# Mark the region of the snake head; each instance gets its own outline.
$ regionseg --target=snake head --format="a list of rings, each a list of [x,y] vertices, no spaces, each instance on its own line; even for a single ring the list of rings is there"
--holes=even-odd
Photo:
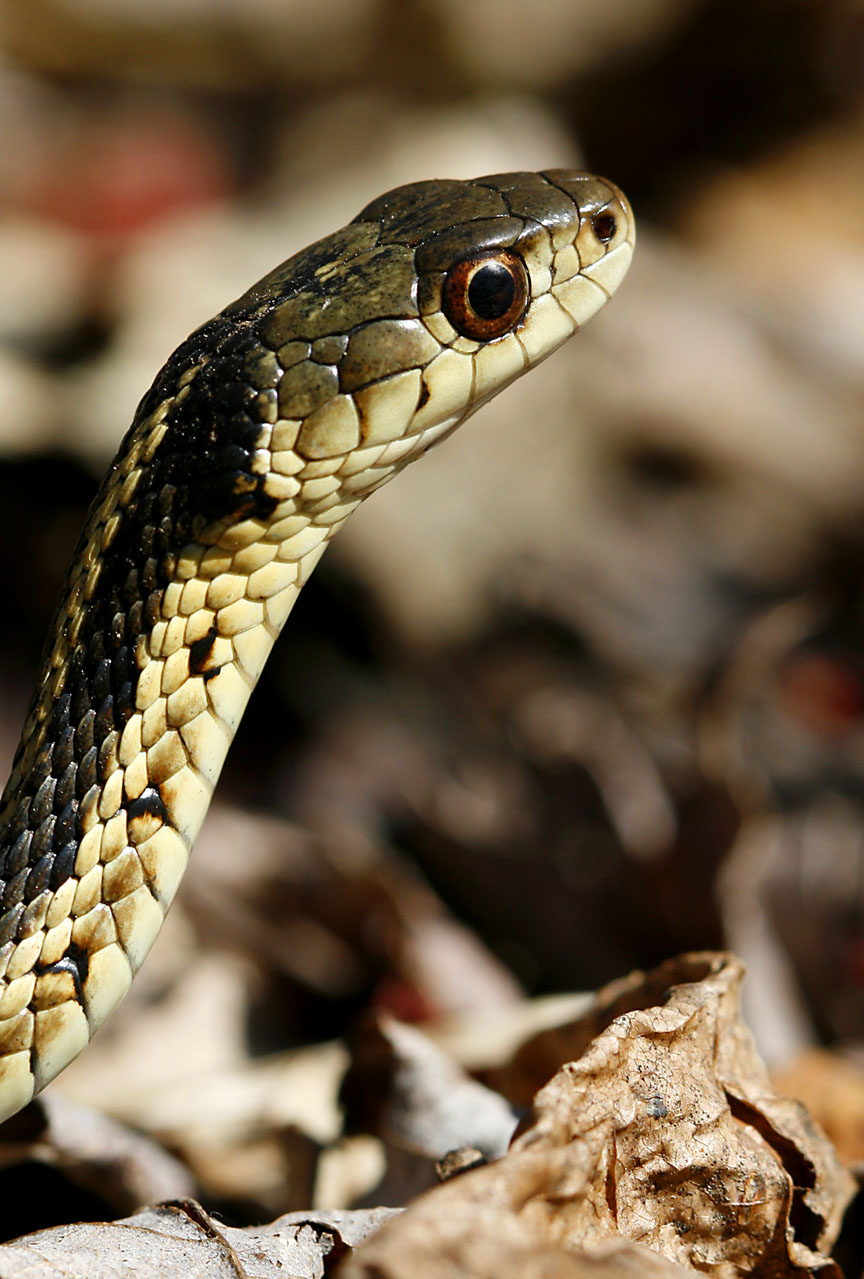
[[[258,388],[265,428],[259,465],[266,491],[283,501],[288,494],[315,522],[329,510],[339,520],[369,493],[450,432],[483,403],[554,350],[601,308],[627,272],[634,244],[634,221],[626,198],[611,182],[573,170],[550,170],[543,173],[498,174],[469,181],[427,181],[399,187],[366,206],[351,224],[286,262],[235,305],[252,316],[260,348],[247,363],[246,375]]]
[[[350,224],[288,259],[188,339],[172,356],[143,401],[117,463],[131,473],[151,457],[160,482],[178,490],[175,505],[193,508],[186,496],[188,476],[199,477],[189,533],[194,539],[222,544],[245,519],[256,523],[236,536],[257,537],[265,525],[291,518],[335,530],[363,499],[454,429],[482,404],[548,355],[598,311],[623,279],[632,257],[635,233],[631,207],[615,184],[577,170],[495,174],[470,181],[432,180],[399,187],[367,205]]]
[[[245,518],[257,523],[238,536],[258,536],[256,529],[291,517],[335,530],[363,499],[463,422],[477,408],[550,353],[595,314],[619,285],[631,261],[635,235],[632,210],[613,183],[575,170],[493,174],[470,181],[434,180],[399,187],[367,205],[350,224],[288,259],[188,339],[169,361],[140,407],[122,464],[134,468],[140,451],[154,453],[161,480],[184,494],[189,473],[200,476],[193,536],[220,545]]]

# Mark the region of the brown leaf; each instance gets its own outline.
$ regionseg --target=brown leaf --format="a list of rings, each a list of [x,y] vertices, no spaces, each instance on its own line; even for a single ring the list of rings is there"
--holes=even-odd
[[[548,1182],[549,1162],[544,1154],[532,1152],[459,1177],[421,1196],[398,1218],[343,1263],[339,1279],[638,1279],[682,1279],[696,1272],[669,1261],[646,1248],[625,1240],[605,1241],[591,1253],[564,1247],[550,1234],[538,1232],[524,1210],[535,1194],[542,1194]]]
[[[347,1276],[476,1276],[531,1273],[525,1258],[545,1255],[537,1274],[583,1274],[567,1267],[586,1251],[593,1255],[628,1240],[627,1258],[647,1247],[675,1264],[719,1276],[839,1275],[828,1255],[854,1186],[801,1105],[775,1095],[737,1012],[742,966],[729,955],[687,955],[646,975],[637,975],[602,995],[584,1021],[558,1032],[558,1041],[579,1042],[589,1026],[595,1033],[579,1059],[563,1066],[535,1098],[534,1112],[506,1156],[494,1165],[468,1173],[423,1196],[346,1265]],[[606,1256],[601,1273],[620,1274],[621,1259]]]
[[[795,1273],[821,1264],[835,1238],[853,1186],[824,1138],[798,1103],[776,1096],[737,1011],[743,967],[731,957],[696,955],[668,963],[616,996],[636,1006],[613,1019],[576,1062],[565,1066],[536,1097],[534,1120],[514,1145],[514,1152],[537,1146],[565,1151],[575,1143],[596,1149],[591,1188],[584,1198],[567,1205],[548,1204],[538,1210],[558,1236],[582,1243],[620,1233],[649,1244],[671,1257],[703,1266],[732,1265],[743,1273]],[[638,1007],[639,987],[647,987],[653,997],[661,986],[671,987],[659,1007]]]

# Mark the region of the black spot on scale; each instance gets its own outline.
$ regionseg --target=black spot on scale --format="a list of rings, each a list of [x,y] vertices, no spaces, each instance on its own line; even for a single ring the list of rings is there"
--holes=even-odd
[[[62,958],[50,965],[44,966],[36,964],[33,971],[36,976],[52,974],[67,974],[72,978],[78,1001],[84,1005],[84,994],[83,989],[89,973],[89,952],[74,943],[70,942],[66,951]]]
[[[128,802],[126,809],[128,819],[132,820],[146,816],[154,817],[162,821],[167,820],[167,813],[158,788],[148,786],[139,797]]]
[[[216,669],[207,670],[206,664],[212,653],[213,647],[218,634],[216,628],[211,626],[205,634],[191,644],[189,651],[189,666],[190,674],[207,676],[216,673]]]

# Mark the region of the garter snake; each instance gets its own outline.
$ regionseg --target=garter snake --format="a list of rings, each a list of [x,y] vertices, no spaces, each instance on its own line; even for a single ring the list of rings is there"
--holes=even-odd
[[[145,396],[91,507],[48,638],[41,670],[0,812],[0,1120],[14,1113],[73,1059],[123,996],[152,943],[180,881],[239,719],[274,642],[301,588],[334,534],[361,501],[585,323],[616,289],[629,264],[635,235],[629,206],[614,185],[576,170],[491,175],[471,181],[428,181],[401,187],[370,203],[349,225],[289,258],[175,350]]]

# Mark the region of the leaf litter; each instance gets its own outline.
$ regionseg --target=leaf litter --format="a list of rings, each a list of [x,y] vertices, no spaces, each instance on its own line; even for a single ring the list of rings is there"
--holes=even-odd
[[[529,1037],[495,1075],[497,1090],[471,1079],[452,1058],[418,1031],[385,1018],[359,1038],[344,1085],[349,1123],[438,1166],[445,1182],[421,1193],[404,1207],[287,1214],[266,1227],[244,1230],[227,1227],[186,1198],[149,1209],[119,1222],[83,1224],[41,1231],[0,1247],[0,1276],[92,1276],[216,1275],[317,1277],[338,1272],[340,1279],[496,1279],[669,1277],[700,1273],[722,1278],[842,1275],[830,1255],[856,1185],[802,1105],[776,1094],[737,1011],[744,968],[732,955],[706,952],[682,956],[649,973],[636,973],[600,992],[583,1014]],[[544,1077],[507,1150],[514,1097],[531,1075]],[[364,1114],[350,1104],[351,1083],[378,1099]]]

